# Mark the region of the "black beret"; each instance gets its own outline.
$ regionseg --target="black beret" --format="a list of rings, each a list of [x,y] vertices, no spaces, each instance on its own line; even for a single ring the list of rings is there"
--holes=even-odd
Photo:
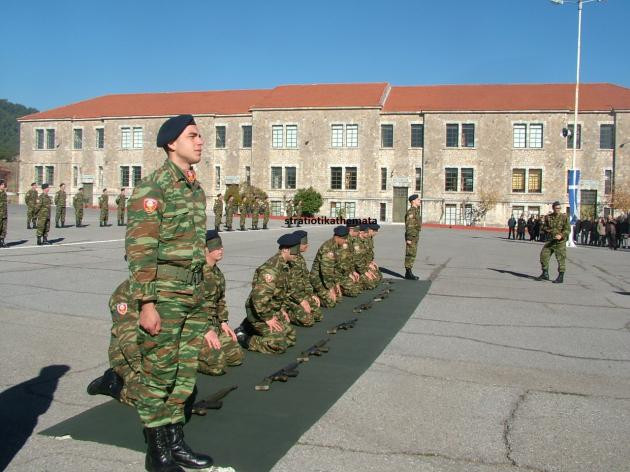
[[[554,203],[553,201],[552,207],[559,206],[561,205],[559,201],[555,201]]]
[[[415,200],[419,197],[418,194],[412,194],[412,195],[408,197],[409,202],[411,202]]]
[[[300,242],[301,238],[293,233],[289,233],[291,234],[285,234],[278,238],[277,242],[280,247],[292,247],[300,244]]]
[[[306,231],[302,230],[298,230],[293,233],[293,234],[300,238],[301,243],[303,244],[307,244],[308,241],[307,238],[308,233]]]
[[[188,114],[180,115],[171,118],[164,122],[160,128],[157,135],[157,147],[163,147],[178,138],[184,129],[191,124],[196,124],[192,115]]]
[[[334,235],[336,236],[345,237],[348,235],[349,231],[347,227],[345,226],[341,226],[341,225],[334,228]]]
[[[347,219],[346,222],[346,227],[350,228],[354,228],[360,226],[360,221],[357,219]]]
[[[49,187],[49,184],[47,183],[43,183],[41,186],[42,189],[45,189]]]
[[[206,246],[210,251],[223,247],[221,238],[217,230],[207,230],[206,235]]]
[[[366,231],[368,230],[370,225],[367,223],[361,223],[360,226],[360,231]]]
[[[369,226],[369,229],[371,229],[375,231],[378,231],[380,227],[380,225],[376,223],[371,223],[367,226]]]

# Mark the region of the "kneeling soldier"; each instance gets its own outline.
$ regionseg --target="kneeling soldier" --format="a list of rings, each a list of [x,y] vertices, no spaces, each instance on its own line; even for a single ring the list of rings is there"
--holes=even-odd
[[[310,276],[305,259],[301,253],[308,251],[308,240],[306,231],[299,230],[292,233],[296,236],[300,238],[300,253],[295,260],[289,263],[289,279],[290,281],[288,302],[286,308],[286,310],[293,324],[308,327],[313,326],[315,322],[321,321],[323,317],[319,298],[315,294],[310,280]]]
[[[377,281],[380,282],[383,277],[378,265],[375,263],[374,244],[374,238],[381,226],[376,223],[370,223],[368,226],[368,240],[367,238],[368,246],[368,254],[369,264],[373,272],[376,276]]]
[[[334,307],[341,296],[340,277],[341,270],[339,266],[341,255],[342,246],[347,243],[346,241],[349,230],[344,226],[337,226],[334,230],[334,234],[332,238],[326,241],[320,246],[313,263],[310,273],[310,279],[316,295],[318,296],[324,307]]]
[[[360,279],[359,279],[362,289],[366,290],[370,290],[374,288],[378,285],[378,279],[375,273],[373,266],[371,265],[372,257],[370,254],[370,238],[368,234],[369,226],[366,222],[360,225],[359,236],[354,240],[355,266],[360,275]]]
[[[359,224],[358,220],[347,220],[346,225],[348,228],[349,233],[344,244],[341,246],[339,266],[341,271],[340,280],[341,294],[353,297],[358,296],[361,292],[360,274],[357,270],[357,257],[355,254],[355,247],[359,234]]]

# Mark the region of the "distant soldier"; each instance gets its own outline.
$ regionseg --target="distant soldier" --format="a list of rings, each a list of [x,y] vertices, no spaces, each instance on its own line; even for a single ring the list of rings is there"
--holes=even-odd
[[[245,224],[246,226],[246,219],[248,211],[248,206],[247,197],[243,196],[239,207],[240,225],[240,230],[242,231],[246,231]]]
[[[226,220],[225,224],[227,229],[227,231],[233,231],[233,218],[235,210],[234,196],[230,195],[227,202],[226,203]]]
[[[85,203],[84,196],[84,190],[81,186],[76,194],[73,199],[73,205],[75,213],[75,224],[77,228],[81,227],[82,225],[83,212]]]
[[[31,185],[31,187],[25,196],[25,202],[27,206],[27,229],[36,228],[36,214],[35,209],[36,209],[38,194],[37,189],[37,185],[34,181]]]
[[[56,207],[56,228],[65,228],[66,203],[66,199],[65,184],[61,183],[58,191],[55,196],[54,203]]]
[[[251,229],[254,230],[258,230],[258,226],[260,209],[260,203],[259,205],[258,197],[254,197],[254,198],[251,209],[252,215],[252,225]]]
[[[221,193],[218,193],[213,207],[214,217],[214,223],[216,231],[220,231],[220,226],[222,221],[223,209],[223,198]]]
[[[298,220],[297,222],[297,226],[300,227],[301,225],[300,219],[301,219],[303,215],[302,206],[302,201],[298,199],[296,203],[294,200],[295,206],[295,211],[294,209],[295,216]]]
[[[567,214],[561,213],[561,204],[557,201],[552,204],[553,212],[545,217],[543,227],[545,231],[549,234],[549,241],[545,243],[540,254],[540,261],[542,268],[542,272],[537,280],[549,280],[549,260],[554,253],[558,263],[558,275],[553,283],[563,283],[564,275],[566,268],[566,245],[570,232],[570,227]]]
[[[285,309],[288,298],[289,276],[289,263],[295,260],[300,250],[300,238],[292,234],[285,234],[278,239],[279,250],[276,254],[256,269],[253,279],[251,292],[245,304],[247,317],[236,331],[240,344],[247,349],[263,353],[278,354],[285,352],[287,348],[293,346],[296,341],[296,332],[290,323],[290,319]]]
[[[285,210],[287,219],[288,219],[287,225],[288,229],[292,227],[293,209],[293,204],[291,199],[290,199],[286,201],[286,205]]]
[[[405,279],[412,280],[418,280],[418,277],[413,274],[412,270],[416,255],[420,232],[422,228],[420,209],[421,201],[416,193],[409,197],[410,207],[407,211],[405,217]]]
[[[102,194],[99,198],[99,205],[100,213],[99,222],[101,227],[105,227],[108,226],[109,206],[109,197],[107,193],[107,189],[106,188],[102,190]]]
[[[299,230],[292,233],[296,236],[300,238],[300,253],[294,261],[289,262],[289,278],[290,282],[286,310],[292,323],[296,325],[310,327],[323,318],[320,299],[315,294],[310,279],[310,274],[305,260],[302,254],[308,250],[308,236],[306,231]]]
[[[116,198],[115,202],[117,207],[117,226],[125,226],[126,200],[126,189],[121,187],[119,195]]]
[[[341,273],[340,267],[341,253],[343,245],[347,244],[348,228],[342,225],[335,227],[333,235],[330,239],[326,241],[320,246],[313,262],[310,273],[310,279],[315,292],[321,301],[322,306],[331,308],[334,307],[341,297],[340,275]]]
[[[6,184],[4,180],[0,180],[0,248],[6,248],[5,241],[7,230],[8,212],[7,199]]]
[[[346,211],[345,207],[343,207],[338,210],[338,217],[344,219],[345,219],[346,215]]]
[[[47,237],[49,232],[50,226],[51,209],[52,201],[48,194],[50,189],[48,184],[45,182],[42,186],[42,194],[38,197],[36,209],[37,225],[37,245],[49,244]]]
[[[268,198],[268,196],[264,196],[264,201],[262,205],[263,215],[263,230],[264,230],[268,229],[268,224],[270,217],[270,204]]]

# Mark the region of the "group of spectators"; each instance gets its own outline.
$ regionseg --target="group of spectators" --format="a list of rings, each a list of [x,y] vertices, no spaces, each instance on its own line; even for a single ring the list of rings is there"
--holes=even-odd
[[[524,214],[521,214],[517,220],[513,214],[508,221],[508,227],[509,231],[508,235],[508,239],[513,239],[526,240],[526,231],[530,242],[531,241],[547,241],[548,235],[542,230],[543,220],[539,215],[531,215],[527,220]]]

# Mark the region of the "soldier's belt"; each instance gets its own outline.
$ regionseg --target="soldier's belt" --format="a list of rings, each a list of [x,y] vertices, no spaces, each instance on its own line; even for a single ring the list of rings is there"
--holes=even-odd
[[[198,285],[203,279],[203,270],[194,271],[181,267],[169,265],[158,265],[157,274],[158,278],[162,278],[180,281],[190,285]]]

